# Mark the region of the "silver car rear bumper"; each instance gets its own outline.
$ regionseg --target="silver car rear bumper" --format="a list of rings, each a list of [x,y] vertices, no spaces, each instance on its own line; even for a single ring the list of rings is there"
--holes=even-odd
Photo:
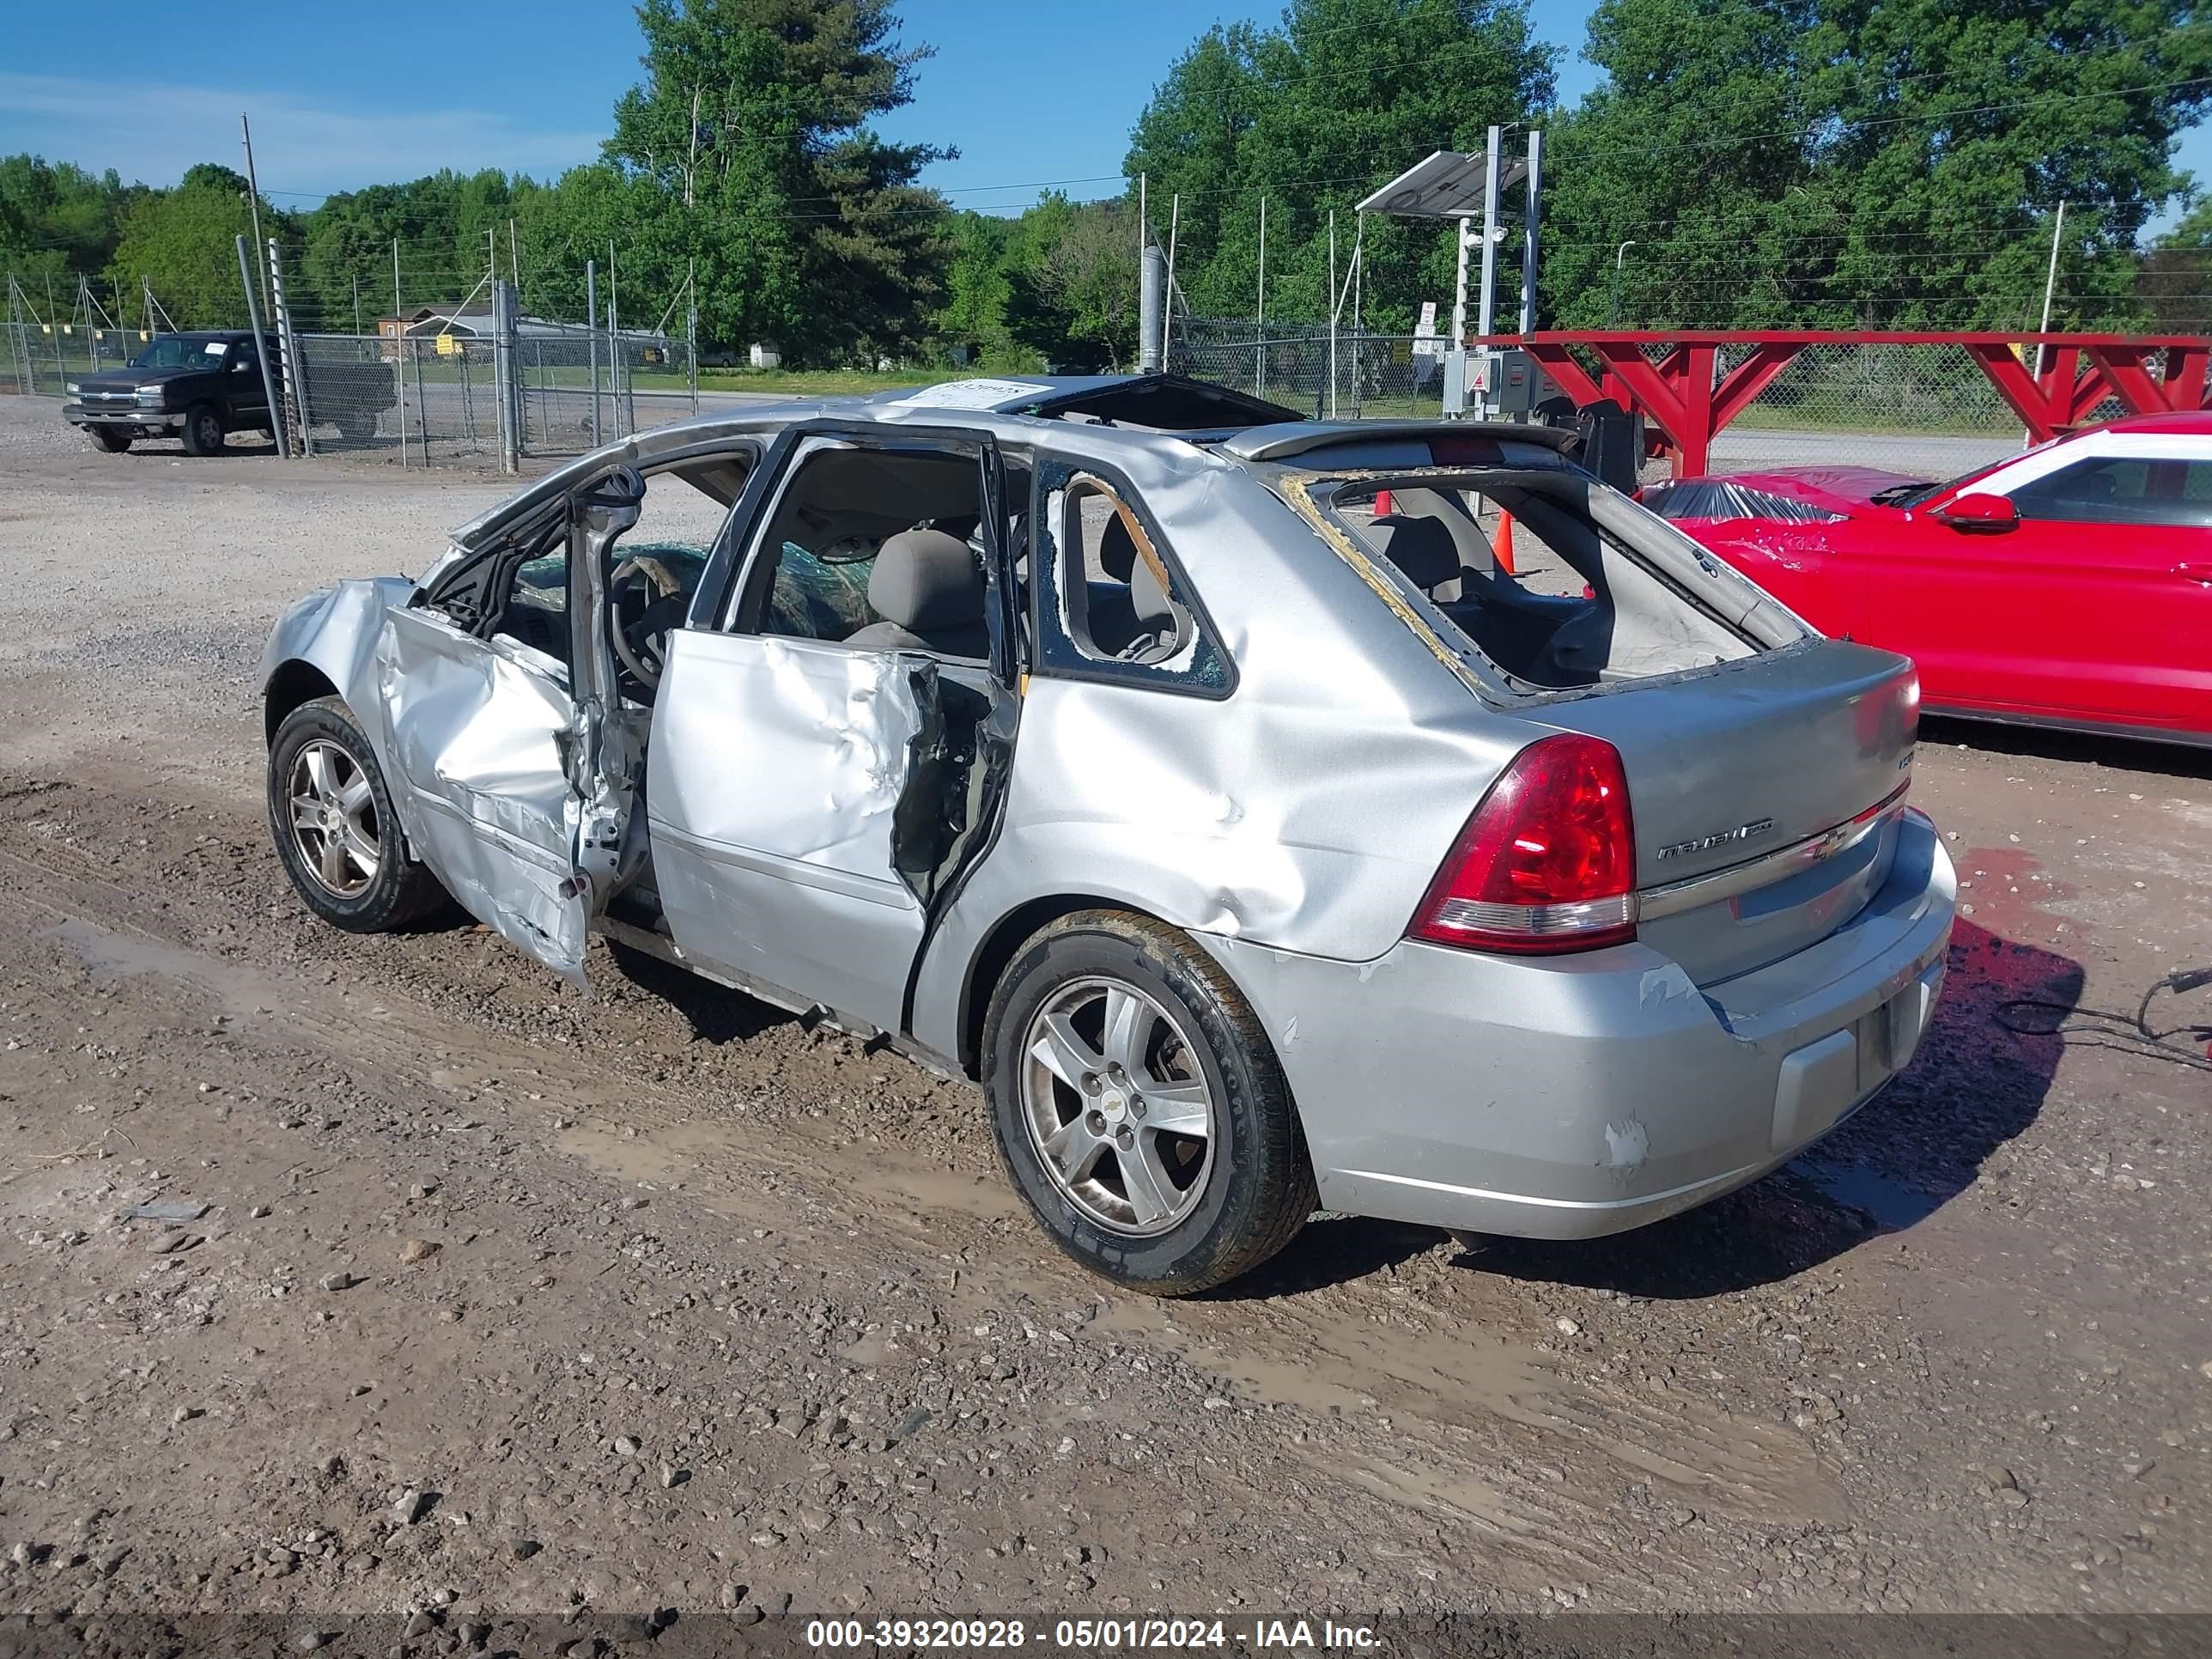
[[[1888,879],[1853,921],[1815,945],[1768,966],[1700,989],[1671,959],[1640,943],[1559,958],[1510,958],[1406,942],[1371,963],[1345,963],[1206,936],[1272,1033],[1296,1097],[1327,1208],[1473,1231],[1546,1238],[1592,1237],[1633,1228],[1692,1207],[1759,1177],[1826,1134],[1881,1089],[1911,1058],[1939,996],[1954,909],[1956,878],[1932,823],[1908,811]]]

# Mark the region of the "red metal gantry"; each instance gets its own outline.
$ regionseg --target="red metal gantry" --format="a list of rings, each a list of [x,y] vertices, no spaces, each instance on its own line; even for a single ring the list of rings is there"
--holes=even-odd
[[[1578,408],[1607,399],[1643,412],[1673,456],[1678,477],[1705,472],[1712,439],[1738,416],[1802,351],[1817,345],[1956,347],[1975,362],[2037,442],[2069,432],[2109,396],[2136,415],[2207,408],[2207,371],[2212,341],[2202,337],[2057,333],[1851,331],[1554,331],[1474,340],[1470,344],[1525,349]],[[1723,347],[1747,347],[1747,354],[1717,377],[1717,354]],[[1597,362],[1595,379],[1584,364],[1586,357]]]

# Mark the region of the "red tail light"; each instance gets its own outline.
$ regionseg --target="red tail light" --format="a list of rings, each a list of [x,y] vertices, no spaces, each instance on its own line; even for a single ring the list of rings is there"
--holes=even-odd
[[[1624,770],[1617,750],[1600,739],[1564,733],[1537,741],[1516,757],[1469,818],[1417,914],[1409,935],[1431,943],[1528,955],[1575,951],[1629,941],[1637,936],[1633,828]]]

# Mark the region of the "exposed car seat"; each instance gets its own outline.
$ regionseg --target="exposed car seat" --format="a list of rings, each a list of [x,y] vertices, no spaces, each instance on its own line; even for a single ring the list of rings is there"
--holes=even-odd
[[[1118,658],[1138,635],[1138,620],[1131,593],[1132,574],[1138,562],[1134,542],[1117,513],[1106,518],[1097,556],[1099,569],[1106,580],[1086,580],[1085,623],[1091,644],[1100,654]]]
[[[1372,530],[1386,557],[1409,581],[1426,593],[1462,575],[1459,551],[1446,525],[1435,516],[1389,514],[1374,518]]]
[[[1178,640],[1180,632],[1171,599],[1157,576],[1150,562],[1140,558],[1134,562],[1127,592],[1133,623],[1132,635],[1117,653],[1124,660],[1148,662],[1166,655]]]
[[[989,655],[983,580],[975,556],[964,542],[942,531],[916,528],[888,538],[878,552],[868,583],[868,605],[883,620],[857,629],[845,642],[866,648],[921,650],[951,656],[981,659]]]

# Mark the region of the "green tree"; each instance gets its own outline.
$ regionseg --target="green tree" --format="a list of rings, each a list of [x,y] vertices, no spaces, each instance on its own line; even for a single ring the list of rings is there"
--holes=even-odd
[[[2202,199],[2157,240],[2143,260],[2136,291],[2154,331],[2164,333],[2203,333],[2212,328],[2212,198]]]
[[[393,242],[399,243],[402,303],[410,311],[419,305],[454,305],[476,294],[478,305],[487,302],[482,289],[495,255],[501,276],[513,278],[507,221],[523,217],[524,203],[543,189],[527,178],[487,168],[470,175],[446,170],[405,183],[374,185],[329,197],[307,220],[301,263],[310,300],[298,308],[326,328],[351,331],[355,284],[359,284],[363,325],[392,310]],[[534,301],[526,264],[522,288],[526,307]]]
[[[65,315],[74,304],[79,274],[100,278],[113,253],[125,216],[148,194],[143,186],[124,186],[112,169],[98,177],[69,162],[52,163],[26,153],[0,157],[0,270],[13,273],[43,314],[49,288],[56,296],[55,308]]]
[[[2206,106],[2212,32],[2170,0],[2075,0],[2030,8],[2008,0],[1604,0],[1590,18],[1588,52],[1607,80],[1554,131],[1544,284],[1550,321],[1601,326],[1613,311],[1613,266],[1622,243],[1621,322],[1657,326],[2022,327],[2034,323],[2057,204],[2069,204],[2062,297],[2053,323],[2125,323],[2136,318],[2134,243],[2143,223],[2186,184],[2171,163],[2174,137]]]
[[[618,99],[606,155],[636,186],[634,266],[649,292],[672,294],[695,260],[702,331],[724,340],[770,339],[797,359],[843,360],[913,348],[941,298],[937,275],[945,261],[943,198],[915,183],[923,167],[953,152],[884,142],[866,123],[912,100],[914,68],[929,49],[901,46],[890,0],[643,0],[637,11],[646,43],[644,81]]]
[[[149,283],[173,320],[185,327],[243,326],[248,319],[234,240],[242,233],[251,238],[252,228],[242,178],[225,167],[203,164],[190,169],[174,190],[150,193],[130,211],[107,271],[118,291],[135,294],[142,282]],[[287,219],[265,201],[261,205],[264,234],[285,237],[289,228]]]
[[[1250,314],[1259,274],[1259,197],[1267,196],[1267,310],[1271,315],[1327,316],[1329,210],[1338,215],[1340,279],[1350,258],[1353,204],[1380,184],[1437,149],[1480,149],[1489,125],[1527,125],[1553,97],[1553,51],[1534,40],[1523,0],[1290,0],[1279,28],[1217,25],[1176,61],[1138,120],[1125,167],[1146,177],[1154,230],[1164,238],[1172,218],[1181,301],[1200,313]],[[1368,319],[1408,329],[1421,297],[1449,294],[1455,259],[1449,234],[1432,225],[1374,218],[1364,228]]]
[[[944,304],[932,323],[932,331],[946,347],[965,347],[974,362],[1006,368],[1024,366],[1008,361],[1012,343],[1007,331],[1006,309],[1012,289],[1008,252],[1014,223],[993,215],[968,211],[956,214],[949,234],[951,254],[944,281]]]
[[[1023,256],[1009,264],[1008,330],[1014,343],[1063,371],[1119,370],[1134,367],[1139,281],[1136,204],[1121,199],[1077,204],[1056,194],[1048,196],[1024,216],[1019,228]]]

